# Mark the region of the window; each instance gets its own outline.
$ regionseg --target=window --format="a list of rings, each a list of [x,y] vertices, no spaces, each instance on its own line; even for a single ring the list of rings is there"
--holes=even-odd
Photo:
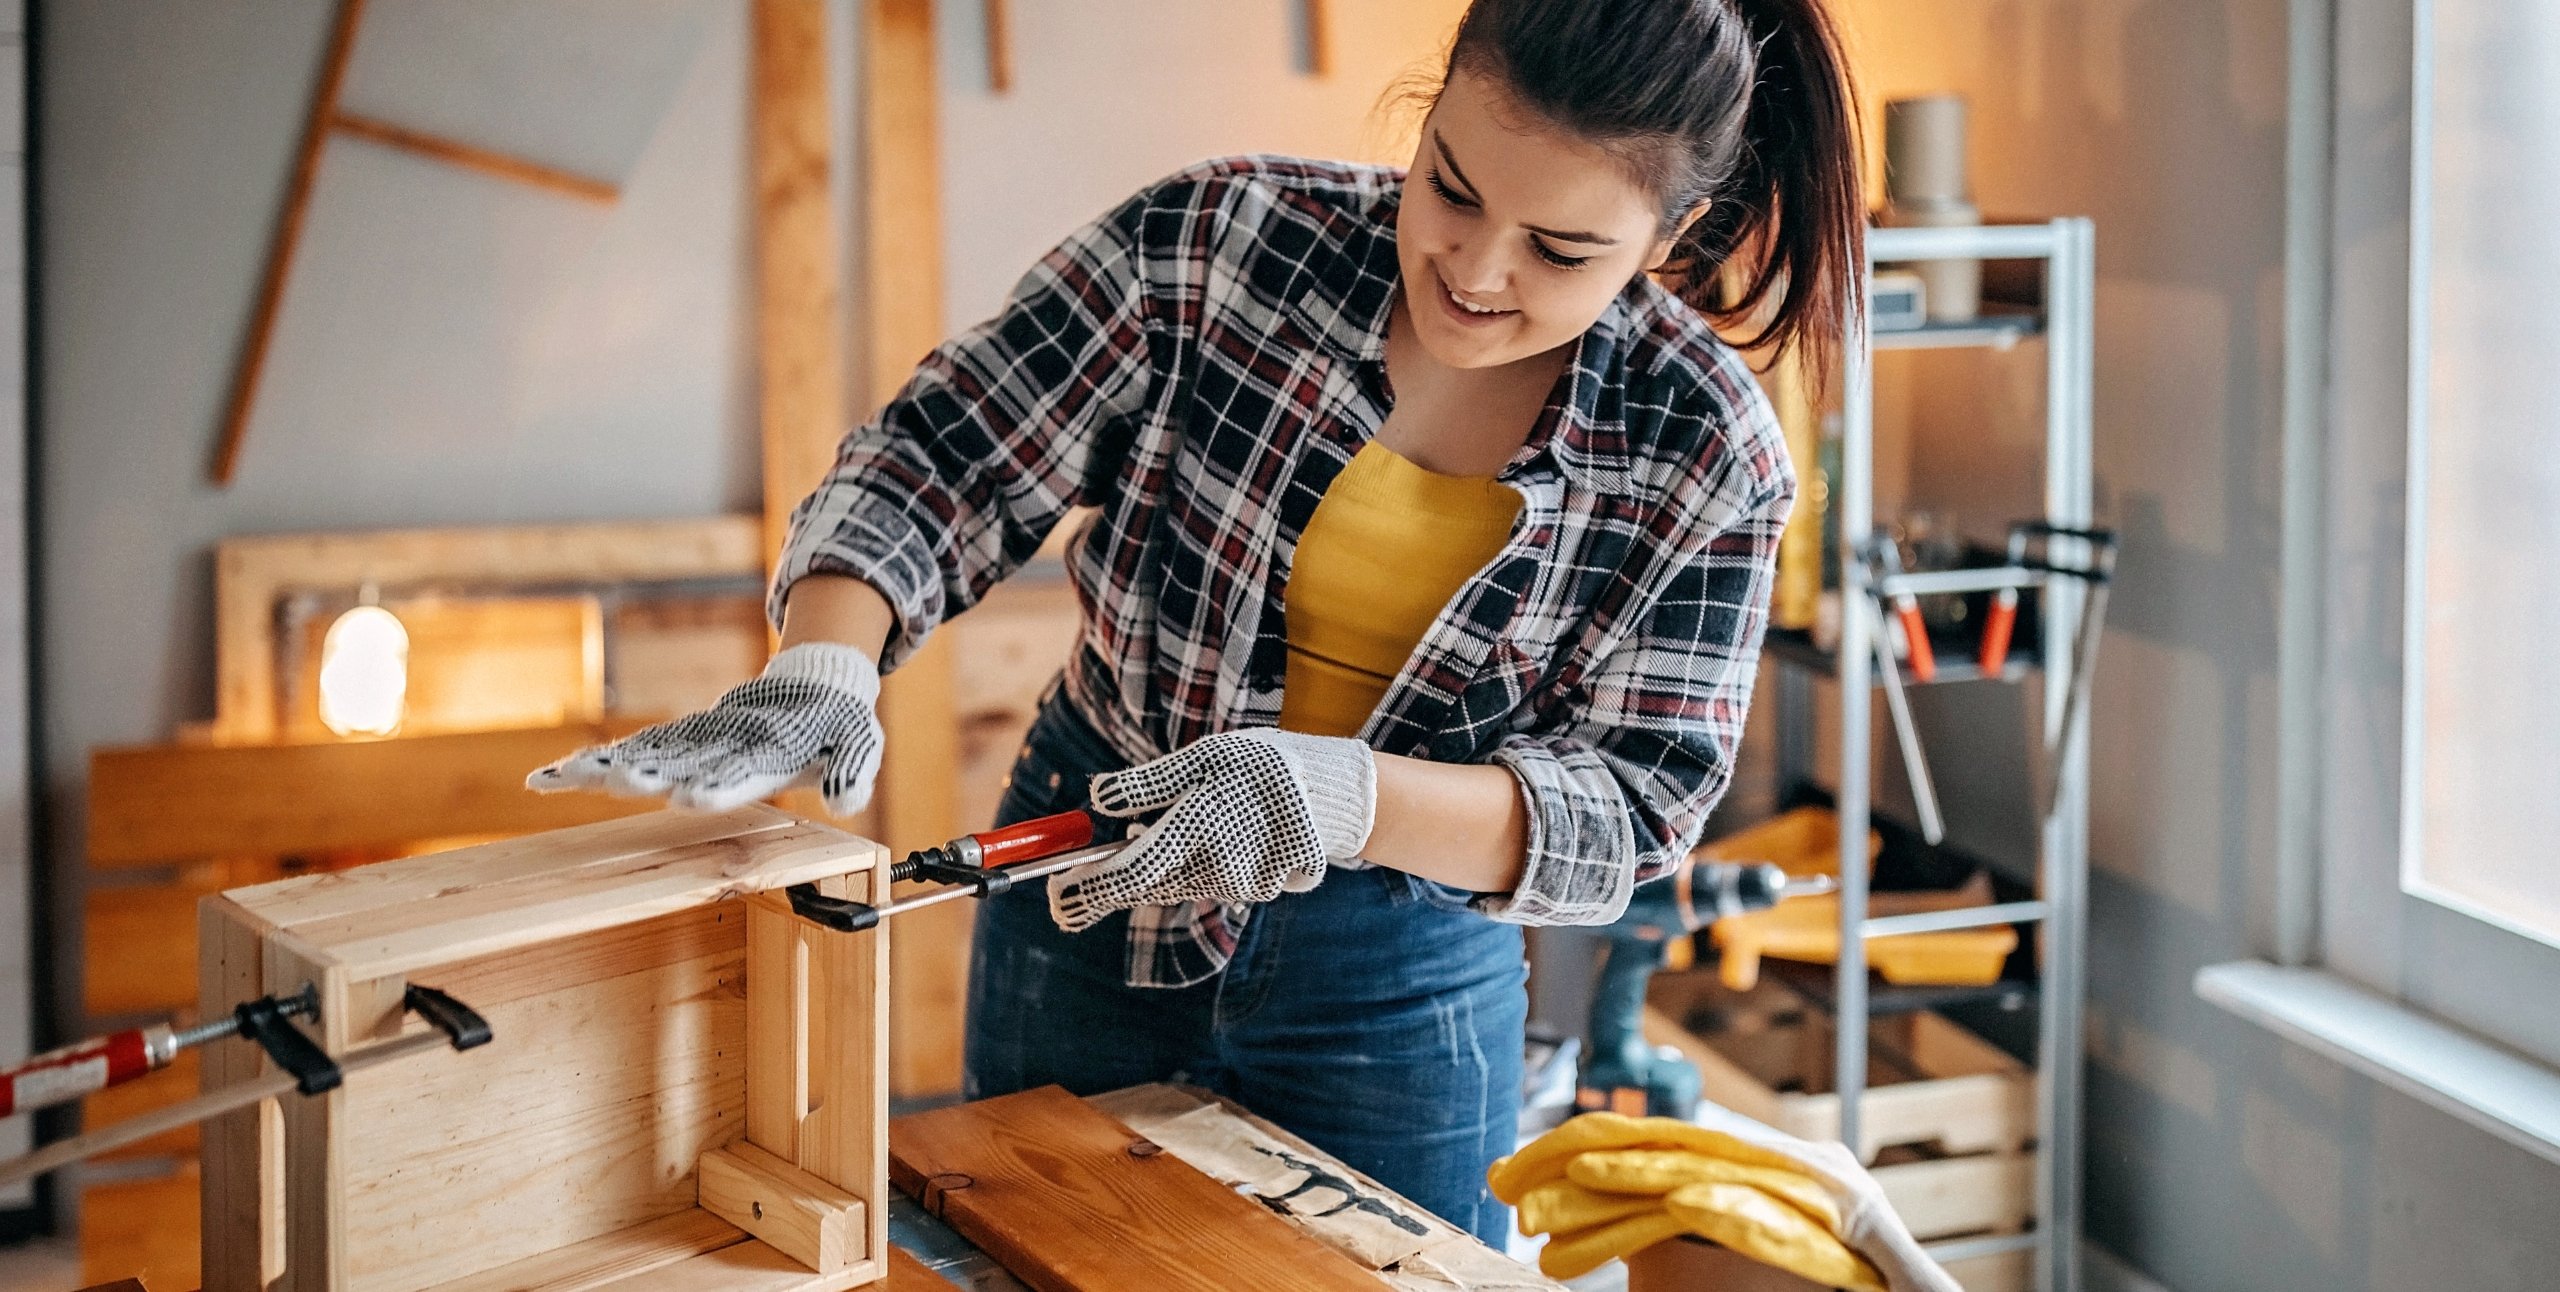
[[[2549,74],[2560,53],[2560,9],[2530,0],[2421,0],[2413,63],[2410,464],[2406,564],[2408,583],[2401,850],[2403,890],[2544,942],[2560,943],[2560,668],[2560,410],[2560,83]]]
[[[2316,785],[2316,900],[2319,959],[2328,970],[2558,1067],[2560,1060],[2560,890],[2560,95],[2546,74],[2560,45],[2560,8],[2537,0],[2387,0],[2337,6],[2329,200],[2328,399],[2316,451],[2320,485],[2315,707],[2305,744]]]

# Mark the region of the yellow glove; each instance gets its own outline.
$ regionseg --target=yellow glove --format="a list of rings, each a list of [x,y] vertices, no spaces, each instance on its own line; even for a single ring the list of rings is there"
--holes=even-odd
[[[1647,1200],[1647,1209],[1641,1214],[1595,1226],[1553,1234],[1540,1253],[1539,1268],[1551,1278],[1566,1280],[1581,1276],[1612,1259],[1620,1258],[1687,1232],[1684,1223],[1662,1209],[1656,1200]]]
[[[1493,1166],[1487,1176],[1493,1193],[1507,1203],[1513,1203],[1531,1187],[1564,1177],[1568,1161],[1587,1151],[1631,1148],[1688,1149],[1734,1162],[1789,1171],[1798,1169],[1800,1163],[1786,1153],[1670,1117],[1633,1118],[1609,1112],[1593,1112],[1574,1117]]]
[[[1604,1194],[1661,1195],[1690,1184],[1729,1183],[1751,1186],[1793,1205],[1827,1230],[1837,1233],[1842,1222],[1838,1206],[1824,1185],[1798,1170],[1740,1163],[1687,1150],[1629,1149],[1585,1152],[1566,1164],[1567,1181]]]
[[[1596,1192],[1568,1180],[1556,1180],[1537,1186],[1521,1196],[1516,1203],[1518,1228],[1524,1234],[1557,1234],[1584,1229],[1663,1209],[1660,1196],[1634,1196]]]
[[[1720,1182],[1685,1185],[1664,1196],[1663,1207],[1681,1228],[1768,1265],[1795,1273],[1822,1287],[1861,1292],[1886,1292],[1886,1283],[1873,1265],[1850,1250],[1834,1233],[1789,1204],[1748,1184]]]

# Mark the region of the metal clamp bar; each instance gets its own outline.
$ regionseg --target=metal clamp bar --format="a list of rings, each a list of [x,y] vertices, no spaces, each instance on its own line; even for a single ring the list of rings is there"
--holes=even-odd
[[[1880,577],[1875,584],[1883,595],[1938,595],[2039,587],[2047,580],[2046,568],[2019,563],[2007,566],[1972,567],[1946,570],[1894,573]]]
[[[1862,936],[1867,938],[1979,928],[2041,921],[2049,914],[2043,901],[2023,901],[2003,904],[1867,918],[1862,925]]]
[[[882,919],[964,897],[984,897],[1004,893],[1019,881],[1042,877],[1117,854],[1127,845],[1117,842],[1092,846],[1040,860],[1001,867],[978,869],[935,863],[920,864],[911,873],[914,878],[944,881],[945,888],[882,905],[824,896],[813,884],[790,885],[784,892],[795,914],[837,932],[862,932],[878,925]]]

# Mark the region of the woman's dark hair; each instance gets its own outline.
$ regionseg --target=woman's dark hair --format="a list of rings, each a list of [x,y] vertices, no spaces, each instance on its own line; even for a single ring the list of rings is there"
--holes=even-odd
[[[1521,107],[1624,158],[1639,181],[1662,197],[1665,230],[1703,201],[1708,211],[1680,239],[1662,273],[1669,287],[1725,329],[1744,329],[1743,348],[1803,349],[1818,380],[1835,357],[1863,256],[1864,216],[1857,136],[1858,111],[1834,27],[1819,0],[1474,0],[1455,35],[1446,70],[1487,74]]]

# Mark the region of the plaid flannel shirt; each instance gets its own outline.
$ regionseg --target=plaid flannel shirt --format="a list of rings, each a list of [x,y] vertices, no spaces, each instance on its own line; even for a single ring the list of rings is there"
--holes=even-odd
[[[884,593],[898,619],[881,663],[890,670],[1032,554],[1071,507],[1097,509],[1066,549],[1084,620],[1064,688],[1123,757],[1142,762],[1219,731],[1277,725],[1286,655],[1282,597],[1295,544],[1329,483],[1385,419],[1384,335],[1399,277],[1394,228],[1402,170],[1271,157],[1208,161],[1151,186],[1069,237],[1023,278],[997,316],[943,343],[876,417],[847,436],[832,474],[796,511],[771,596],[776,619],[792,582],[815,572],[854,575]],[[1605,923],[1622,913],[1632,888],[1685,856],[1727,784],[1753,683],[1780,532],[1795,491],[1774,416],[1747,366],[1692,310],[1640,274],[1580,340],[1570,373],[1501,477],[1526,500],[1506,548],[1456,593],[1391,686],[1360,737],[1381,753],[1506,767],[1518,780],[1528,817],[1526,869],[1516,891],[1475,899],[1485,914],[1522,923]],[[1134,985],[1184,986],[1223,968],[1249,910],[1197,902],[1132,912],[1127,979]]]

